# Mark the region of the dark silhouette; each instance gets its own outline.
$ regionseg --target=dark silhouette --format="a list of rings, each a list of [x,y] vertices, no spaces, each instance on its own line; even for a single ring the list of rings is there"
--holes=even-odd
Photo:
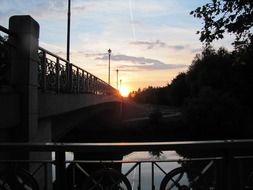
[[[186,73],[180,73],[167,87],[159,88],[154,88],[150,87],[141,91],[136,92],[132,96],[135,101],[143,103],[152,103],[165,104],[173,106],[178,106],[183,108],[183,115],[185,124],[192,133],[195,138],[238,138],[245,137],[246,133],[249,138],[253,131],[250,127],[252,121],[250,117],[253,111],[252,90],[253,79],[252,74],[253,68],[250,59],[252,53],[252,44],[246,47],[232,52],[228,52],[223,47],[216,51],[210,46],[206,47],[201,54],[196,56],[191,65]],[[166,101],[159,97],[165,97]]]
[[[204,42],[209,45],[212,41],[223,38],[226,31],[227,32],[235,35],[236,37],[234,45],[238,47],[252,43],[252,33],[251,29],[253,25],[253,11],[252,13],[253,6],[253,2],[250,0],[242,0],[244,1],[238,0],[231,1],[223,0],[212,0],[212,2],[206,4],[201,7],[196,8],[195,10],[190,13],[195,17],[203,19],[204,23],[203,28],[199,31],[197,31],[197,34],[200,34],[200,41]]]
[[[0,85],[5,85],[9,83],[9,77],[8,77],[10,66],[9,53],[10,55],[9,47],[7,42],[8,38],[5,36],[1,36],[0,34]]]

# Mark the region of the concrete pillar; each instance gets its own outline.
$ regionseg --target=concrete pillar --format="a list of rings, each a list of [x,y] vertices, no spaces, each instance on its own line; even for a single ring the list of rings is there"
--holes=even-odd
[[[9,30],[17,35],[14,36],[10,36],[10,41],[15,47],[15,52],[12,52],[11,59],[11,83],[14,87],[20,98],[20,124],[17,130],[16,141],[21,142],[47,142],[51,141],[51,123],[44,121],[38,121],[38,63],[39,25],[30,15],[23,15],[21,16],[12,16],[9,20]],[[51,165],[48,164],[34,176],[39,184],[40,188],[44,184],[52,190],[52,176]],[[32,160],[35,159],[42,159],[51,160],[51,153],[45,152],[41,153],[35,152],[37,153],[19,154],[18,157],[27,158]],[[35,164],[30,164],[29,167],[32,172],[38,166]],[[17,155],[14,156],[17,160]]]
[[[23,16],[12,16],[9,20],[9,30],[17,35],[15,36],[10,36],[10,40],[14,45],[16,47],[16,51],[12,54],[11,67],[11,83],[19,94],[20,96],[20,111],[21,125],[19,126],[18,133],[17,141],[25,142],[29,142],[33,141],[36,137],[37,128],[38,124],[38,49],[39,29],[39,25],[31,16],[25,15]]]

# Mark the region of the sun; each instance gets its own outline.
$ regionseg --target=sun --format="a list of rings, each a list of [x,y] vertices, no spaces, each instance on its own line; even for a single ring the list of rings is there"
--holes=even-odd
[[[128,96],[130,92],[128,87],[124,86],[122,86],[119,90],[121,95],[124,97],[127,97]]]

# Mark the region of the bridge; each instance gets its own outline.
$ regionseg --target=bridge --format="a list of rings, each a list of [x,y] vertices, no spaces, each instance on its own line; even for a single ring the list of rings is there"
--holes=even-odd
[[[1,64],[0,93],[0,126],[1,132],[0,137],[0,141],[5,142],[51,142],[59,141],[70,130],[80,123],[84,123],[87,118],[100,111],[109,111],[116,114],[120,117],[120,110],[121,98],[117,90],[96,76],[47,50],[39,46],[39,25],[34,19],[29,16],[12,16],[9,20],[9,29],[0,26],[0,30],[7,39],[1,39],[1,60],[3,60]]]
[[[86,122],[90,117],[94,118],[105,113],[110,113],[110,118],[120,119],[122,112],[122,100],[118,93],[118,91],[102,80],[85,70],[39,46],[39,24],[29,16],[12,16],[9,21],[9,29],[0,26],[0,30],[8,39],[0,39],[0,129],[0,189],[29,189],[34,190],[43,189],[48,190],[91,189],[115,189],[125,189],[130,190],[134,189],[134,183],[130,184],[129,179],[136,175],[137,189],[142,189],[142,176],[144,176],[143,168],[146,164],[150,164],[150,189],[202,189],[223,189],[227,190],[236,189],[253,189],[252,158],[253,140],[228,140],[193,142],[163,142],[141,143],[62,143],[62,139],[70,133],[76,126],[89,127]],[[123,155],[133,151],[174,151],[182,154],[182,157],[174,159],[170,158],[163,160],[159,158],[149,160],[139,159],[127,161],[122,160]],[[180,167],[169,171],[163,164],[178,163]],[[71,160],[66,160],[65,156],[67,152],[73,153],[75,157]],[[122,166],[130,164],[125,172],[120,170]],[[158,171],[163,177],[159,180],[155,179]],[[86,169],[92,165],[93,169]],[[105,179],[111,179],[110,183]]]

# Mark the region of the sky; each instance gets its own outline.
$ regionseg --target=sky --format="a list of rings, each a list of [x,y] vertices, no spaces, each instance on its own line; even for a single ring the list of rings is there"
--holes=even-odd
[[[111,58],[111,73],[110,77],[111,85],[115,87],[117,83],[116,70],[120,70],[118,79],[122,81],[121,85],[132,91],[150,86],[158,87],[167,85],[178,73],[186,71],[197,53],[200,53],[203,45],[199,40],[199,36],[195,32],[202,28],[202,21],[188,14],[193,10],[199,6],[206,4],[210,0],[118,0],[71,0],[71,8],[70,59],[72,63],[88,71],[107,82],[108,80],[108,49],[112,49]],[[8,29],[8,20],[11,15],[31,15],[40,25],[40,35],[39,42],[40,46],[66,59],[67,7],[67,0],[0,0],[0,24]],[[214,46],[222,46],[231,49],[231,38],[229,37],[222,41],[218,41]]]

